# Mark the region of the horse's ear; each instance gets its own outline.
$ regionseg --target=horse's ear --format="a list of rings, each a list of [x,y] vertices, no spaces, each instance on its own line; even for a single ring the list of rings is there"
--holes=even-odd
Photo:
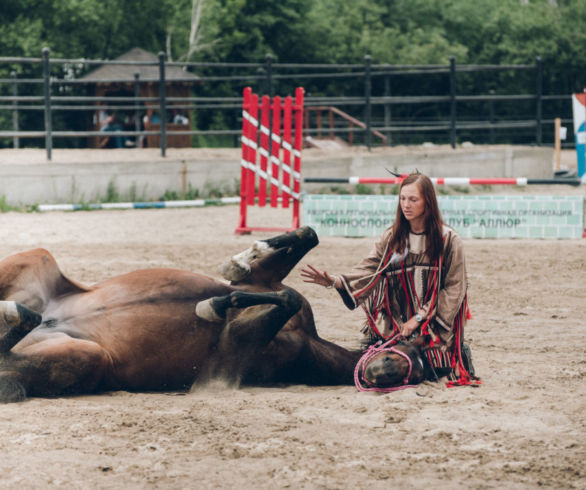
[[[219,272],[223,278],[229,281],[235,282],[240,281],[250,274],[251,270],[249,265],[242,262],[236,261],[229,259],[219,267]]]

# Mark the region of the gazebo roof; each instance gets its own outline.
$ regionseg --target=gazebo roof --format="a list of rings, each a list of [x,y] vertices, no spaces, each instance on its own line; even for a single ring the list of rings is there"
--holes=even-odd
[[[154,65],[110,64],[105,64],[83,76],[81,80],[88,82],[100,83],[106,83],[129,82],[134,80],[134,74],[139,73],[140,81],[148,81],[155,82],[159,81],[159,74],[158,57],[154,54],[140,48],[134,48],[114,60],[118,62],[122,61],[137,62],[154,62]],[[175,66],[166,66],[165,75],[166,81],[193,83],[199,80],[198,76]]]

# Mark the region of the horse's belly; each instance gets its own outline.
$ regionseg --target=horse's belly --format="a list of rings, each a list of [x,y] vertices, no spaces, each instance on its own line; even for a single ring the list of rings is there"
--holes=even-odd
[[[187,328],[170,327],[155,335],[151,333],[140,335],[123,343],[118,342],[111,347],[113,360],[113,371],[111,377],[112,386],[123,386],[127,389],[134,390],[159,390],[188,388],[205,368],[210,358],[211,353],[217,341],[217,335],[211,331],[199,331],[191,326]]]
[[[76,315],[55,317],[55,310],[47,317],[42,318],[44,323],[22,340],[19,349],[46,338],[54,333],[65,334],[71,337],[95,342],[107,352],[112,360],[112,367],[104,378],[104,389],[153,390],[178,389],[189,387],[204,368],[217,341],[218,333],[212,324],[201,325],[194,313],[193,304],[177,303],[149,304],[85,312],[78,311]]]

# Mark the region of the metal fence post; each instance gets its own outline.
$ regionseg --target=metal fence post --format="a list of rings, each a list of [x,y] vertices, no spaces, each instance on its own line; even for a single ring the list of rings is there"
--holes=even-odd
[[[234,127],[241,128],[243,123],[241,122],[242,116],[242,111],[241,106],[236,105],[234,108],[234,119],[235,123]],[[239,148],[241,144],[241,134],[234,134],[234,148]],[[233,97],[241,97],[241,95],[237,92],[233,92]]]
[[[387,129],[391,123],[391,107],[390,103],[384,103],[384,125]],[[384,97],[390,97],[391,93],[390,84],[390,75],[386,74],[384,78]],[[391,146],[392,133],[389,129],[385,132],[386,138],[386,146]]]
[[[489,131],[489,138],[490,144],[494,144],[494,129],[493,125],[495,122],[494,101],[492,98],[494,96],[495,92],[492,88],[489,92],[491,99],[489,101],[489,120],[491,125]]]
[[[44,114],[45,128],[45,141],[47,157],[47,160],[51,160],[52,154],[52,123],[51,104],[50,81],[50,68],[49,59],[50,49],[46,47],[42,49],[43,63],[44,92],[45,110]]]
[[[139,133],[141,129],[140,112],[140,105],[138,99],[140,95],[140,87],[139,82],[140,76],[139,72],[134,72],[134,92],[135,104],[134,102],[135,110],[135,131]],[[140,147],[140,135],[137,134],[135,140],[136,149]]]
[[[13,108],[13,131],[18,134],[19,126],[18,102],[15,99],[12,104]],[[17,76],[15,71],[11,71],[10,76],[13,81],[12,86],[12,93],[14,97],[18,97],[18,87]],[[19,139],[16,134],[13,138],[13,147],[18,150],[19,147]]]
[[[537,56],[536,59],[536,143],[538,146],[542,145],[542,106],[543,84],[543,63],[541,57]]]
[[[456,146],[456,68],[455,57],[451,55],[450,60],[450,143],[453,150]]]
[[[369,151],[371,148],[371,56],[366,54],[365,58],[365,143]]]
[[[166,126],[167,122],[166,111],[166,90],[165,67],[165,53],[160,51],[158,55],[159,61],[159,80],[160,88],[159,86],[160,100],[160,117],[161,121],[160,126],[160,136],[161,156],[166,157]]]
[[[272,71],[272,63],[273,59],[271,54],[267,54],[265,58],[265,62],[266,84],[266,90],[267,94],[271,97],[273,96],[273,92]]]

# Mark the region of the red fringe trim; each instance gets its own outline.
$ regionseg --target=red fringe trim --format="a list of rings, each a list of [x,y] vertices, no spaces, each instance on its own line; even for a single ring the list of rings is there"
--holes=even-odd
[[[479,378],[473,377],[469,374],[464,365],[462,355],[461,349],[463,341],[463,330],[464,318],[468,316],[469,312],[467,296],[459,312],[456,316],[453,327],[455,336],[455,347],[452,354],[451,365],[453,374],[458,373],[458,377],[454,380],[449,381],[446,385],[449,388],[459,386],[473,385],[475,386],[483,384]]]

